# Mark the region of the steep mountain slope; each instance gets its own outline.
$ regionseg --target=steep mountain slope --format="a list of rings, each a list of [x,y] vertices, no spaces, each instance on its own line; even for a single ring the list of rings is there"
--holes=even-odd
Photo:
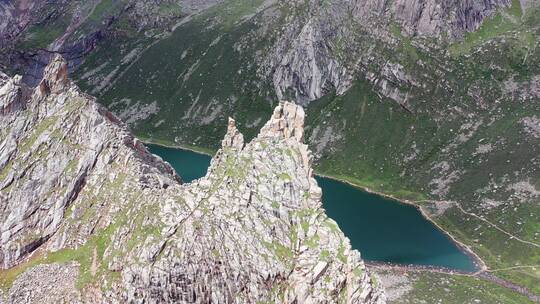
[[[135,302],[252,303],[259,301],[290,303],[385,303],[384,297],[361,260],[358,252],[351,249],[348,240],[321,207],[321,191],[312,175],[311,155],[306,145],[302,144],[304,116],[302,108],[290,103],[281,103],[257,137],[247,145],[231,119],[221,149],[216,154],[206,177],[183,186],[170,166],[148,152],[141,142],[130,135],[123,123],[75,86],[67,77],[67,63],[58,55],[45,70],[44,78],[30,94],[18,78],[1,77],[0,102],[3,111],[0,117],[0,225],[1,300],[7,303],[34,303],[81,302],[102,303]]]
[[[0,3],[0,55],[0,63],[8,69],[20,72],[24,77],[24,81],[31,84],[36,84],[40,81],[43,69],[55,53],[60,53],[69,60],[71,65],[76,65],[103,39],[113,39],[118,35],[130,35],[142,40],[152,40],[159,36],[184,18],[188,17],[221,1],[222,0],[154,0],[150,1],[132,0],[105,0],[77,1],[56,0],[52,1],[36,0],[31,1],[23,0],[10,0]]]

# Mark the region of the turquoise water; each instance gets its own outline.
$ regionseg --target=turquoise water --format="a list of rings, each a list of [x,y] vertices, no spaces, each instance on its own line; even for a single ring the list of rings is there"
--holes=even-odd
[[[326,178],[316,177],[323,191],[323,203],[328,215],[336,221],[342,230],[349,238],[353,247],[361,252],[363,259],[370,261],[420,265],[442,267],[465,271],[474,271],[476,268],[470,257],[463,253],[448,237],[422,216],[418,210],[412,206],[399,203],[380,196],[368,193],[344,183]],[[184,182],[189,182],[205,175],[210,162],[209,156],[189,151],[150,145],[150,151],[160,156],[171,164],[182,178]]]
[[[176,171],[181,177],[183,182],[188,183],[205,175],[210,164],[211,157],[210,156],[190,151],[171,148],[155,145],[147,145],[148,149],[153,153],[161,157],[172,165]]]

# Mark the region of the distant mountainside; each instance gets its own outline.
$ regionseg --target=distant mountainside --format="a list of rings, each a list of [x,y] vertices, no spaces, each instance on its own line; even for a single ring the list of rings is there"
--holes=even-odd
[[[31,10],[29,22],[2,51],[4,65],[27,75],[23,81],[34,81],[53,50],[62,53],[68,58],[77,83],[83,90],[99,97],[99,101],[125,121],[139,138],[158,142],[214,151],[219,148],[228,115],[232,116],[247,139],[254,138],[280,99],[291,100],[303,106],[306,112],[306,141],[312,147],[316,171],[417,204],[440,226],[479,255],[487,265],[486,273],[509,281],[539,295],[540,203],[540,23],[538,2],[525,0],[444,1],[440,0],[408,1],[369,0],[301,1],[256,0],[174,2],[180,10],[173,9],[171,2],[158,2],[112,1],[76,5],[81,15],[90,16],[72,33],[49,36],[37,31],[61,22],[73,24],[72,15],[60,14],[58,2],[43,2],[42,7],[56,13],[49,20]],[[44,42],[36,48],[35,40]]]
[[[25,0],[10,0],[0,2],[0,48],[5,57],[0,60],[7,68],[23,72],[26,82],[34,84],[40,81],[43,69],[55,53],[60,53],[69,60],[71,65],[80,63],[82,59],[92,51],[99,42],[106,38],[114,39],[115,35],[125,35],[131,33],[143,36],[157,36],[165,30],[169,29],[182,18],[220,2],[220,0],[115,0],[77,0],[73,1],[61,0],[46,1],[42,0],[29,1]]]

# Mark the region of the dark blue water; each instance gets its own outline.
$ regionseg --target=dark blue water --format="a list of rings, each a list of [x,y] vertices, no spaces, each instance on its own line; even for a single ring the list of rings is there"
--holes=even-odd
[[[323,191],[323,203],[328,215],[335,220],[350,240],[353,247],[361,252],[363,259],[371,261],[443,267],[466,271],[474,271],[476,268],[470,257],[463,253],[448,237],[422,216],[418,210],[412,206],[399,203],[380,196],[368,193],[344,183],[326,178],[316,177]],[[205,175],[210,162],[209,156],[189,151],[150,145],[150,151],[160,156],[171,164],[182,178],[184,182],[189,182]]]

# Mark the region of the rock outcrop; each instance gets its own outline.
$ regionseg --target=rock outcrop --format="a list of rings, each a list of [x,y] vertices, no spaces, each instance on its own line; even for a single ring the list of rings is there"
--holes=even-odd
[[[21,77],[17,76],[10,78],[0,72],[0,114],[6,115],[10,112],[20,109],[24,106],[24,99],[23,95],[25,92],[24,88],[21,84]]]
[[[294,1],[280,4],[295,12],[282,27],[275,44],[264,61],[261,70],[265,74],[272,77],[276,95],[280,98],[291,98],[302,104],[318,99],[333,90],[339,95],[345,93],[351,86],[356,72],[363,71],[360,67],[370,65],[377,54],[369,54],[375,46],[365,49],[359,46],[366,37],[362,32],[366,32],[368,36],[391,46],[395,42],[389,33],[390,26],[397,26],[404,36],[435,37],[447,36],[452,40],[461,39],[465,33],[477,30],[485,19],[495,13],[497,9],[511,6],[511,0],[463,1],[458,0],[450,1],[433,0],[423,1],[413,1],[357,0],[353,1],[337,0],[322,5],[317,1]],[[387,88],[381,88],[383,96],[384,92]],[[399,95],[396,101],[401,102]]]
[[[280,38],[266,64],[273,67],[273,81],[276,94],[279,98],[291,98],[303,104],[321,97],[334,88],[339,95],[343,93],[351,86],[352,76],[350,72],[336,57],[327,43],[329,38],[320,27],[320,21],[310,20],[301,25],[299,19],[290,25],[286,34]]]
[[[431,0],[425,1],[419,0],[411,1],[403,0],[393,1],[390,9],[397,21],[402,25],[404,32],[409,35],[430,36],[438,36],[445,33],[450,37],[458,38],[463,36],[464,33],[474,31],[481,25],[484,19],[494,13],[497,8],[511,6],[511,0],[466,1],[456,0],[451,1]]]
[[[290,103],[281,103],[257,138],[246,144],[231,119],[222,147],[214,158],[206,176],[189,184],[182,184],[170,166],[152,154],[128,132],[126,126],[89,96],[82,93],[67,77],[66,63],[58,55],[46,69],[44,79],[21,108],[0,115],[0,269],[0,282],[6,303],[35,302],[155,303],[159,302],[218,303],[253,303],[259,301],[286,303],[385,303],[384,296],[360,258],[333,220],[326,216],[321,203],[321,191],[312,175],[310,150],[302,143],[304,114],[302,108]],[[2,95],[1,103],[19,88],[9,79],[0,90],[10,93]]]

